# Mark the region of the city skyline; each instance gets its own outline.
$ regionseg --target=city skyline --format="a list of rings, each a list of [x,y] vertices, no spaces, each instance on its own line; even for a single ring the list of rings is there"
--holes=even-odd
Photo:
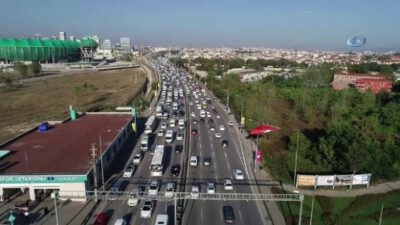
[[[21,0],[9,2],[0,22],[1,27],[0,38],[21,38],[32,37],[37,33],[47,36],[56,35],[61,31],[77,37],[97,35],[103,40],[110,39],[113,43],[118,42],[120,37],[130,37],[134,45],[141,45],[185,47],[259,47],[293,49],[347,51],[354,50],[383,52],[400,50],[400,45],[397,41],[400,37],[400,31],[396,28],[396,23],[400,18],[396,11],[400,6],[400,1],[388,0],[383,3],[375,0],[364,1],[356,0],[351,2],[343,1],[335,1],[336,5],[329,2],[312,0],[305,2],[287,1],[280,3],[269,1],[237,1],[215,0],[186,1],[176,0],[166,2],[153,0],[131,2],[122,0],[114,2],[102,1],[90,1],[80,2],[76,1],[62,2],[41,0],[33,2]],[[368,38],[367,46],[357,49],[346,47],[346,40],[353,35],[360,35]],[[60,13],[59,8],[64,11],[69,13]],[[16,17],[15,11],[21,12]]]

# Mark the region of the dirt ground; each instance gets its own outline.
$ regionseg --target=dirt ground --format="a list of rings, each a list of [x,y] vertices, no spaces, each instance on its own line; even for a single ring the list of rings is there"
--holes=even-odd
[[[116,106],[124,106],[138,94],[140,94],[140,90],[147,80],[145,72],[139,67],[134,69],[108,71],[89,74],[76,75],[25,84],[24,86],[12,91],[6,91],[0,88],[0,143],[1,143],[25,131],[42,122],[52,120],[64,120],[69,114],[69,106],[72,105],[79,111],[107,111],[115,109]]]

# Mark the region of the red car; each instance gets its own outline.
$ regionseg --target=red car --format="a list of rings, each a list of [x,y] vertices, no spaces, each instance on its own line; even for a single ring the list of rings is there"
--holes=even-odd
[[[107,215],[104,213],[99,213],[96,218],[95,223],[94,221],[94,225],[106,225],[108,221]]]
[[[192,129],[191,134],[193,135],[197,135],[197,133],[198,133],[196,129]]]

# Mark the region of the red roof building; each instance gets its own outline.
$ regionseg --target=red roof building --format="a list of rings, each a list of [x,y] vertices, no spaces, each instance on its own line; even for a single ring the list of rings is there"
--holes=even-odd
[[[392,87],[393,82],[389,80],[385,80],[367,79],[359,79],[355,81],[355,84],[356,88],[362,91],[372,90],[375,94],[379,93],[381,91],[390,91]]]
[[[334,79],[332,83],[331,83],[334,90],[342,90],[350,87],[348,86],[351,85],[356,85],[356,81],[365,79],[372,80],[387,80],[387,78],[383,75],[377,74],[379,75],[365,74],[345,73],[338,73],[334,75]]]

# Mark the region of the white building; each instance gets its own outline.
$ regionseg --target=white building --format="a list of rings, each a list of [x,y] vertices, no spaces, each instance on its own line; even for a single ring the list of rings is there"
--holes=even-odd
[[[101,47],[102,50],[112,50],[112,44],[110,40],[109,39],[105,39],[102,44]]]
[[[128,53],[130,53],[132,48],[131,46],[131,42],[130,38],[126,37],[121,37],[120,40],[120,47],[121,51]]]
[[[59,39],[65,41],[66,39],[66,33],[62,31],[61,31],[59,35]]]

